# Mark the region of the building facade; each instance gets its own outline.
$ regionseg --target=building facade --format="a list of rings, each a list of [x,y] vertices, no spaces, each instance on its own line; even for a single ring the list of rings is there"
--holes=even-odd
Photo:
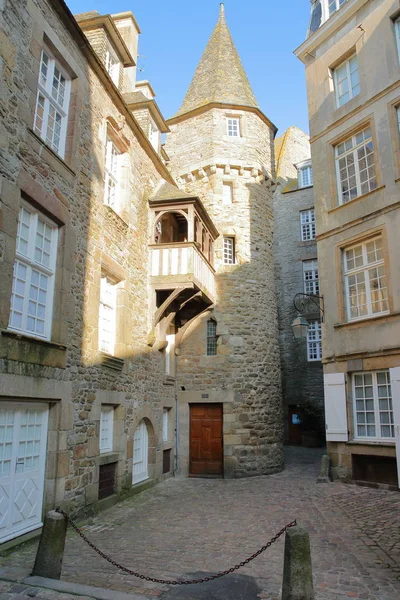
[[[302,440],[302,431],[311,425],[311,419],[316,422],[316,432],[323,438],[323,416],[324,398],[322,365],[321,320],[318,297],[313,301],[308,299],[307,295],[320,296],[315,219],[313,180],[309,139],[304,132],[295,127],[291,127],[275,141],[277,187],[274,195],[274,246],[275,272],[280,346],[283,402],[285,430],[285,441],[290,444],[300,444]],[[307,317],[309,324],[307,339],[296,339],[293,334],[292,324],[298,313],[293,302],[298,302],[302,315]],[[300,424],[302,411],[307,411],[309,424]]]
[[[399,231],[400,219],[399,192],[399,122],[400,84],[399,5],[391,0],[313,1],[308,39],[295,51],[306,67],[312,157],[313,161],[318,254],[321,289],[324,298],[323,353],[328,451],[332,458],[334,474],[339,477],[397,485],[400,462],[400,261]]]
[[[73,17],[62,0],[29,0],[23,4],[10,0],[1,8],[2,30],[0,193],[0,259],[1,263],[0,322],[0,544],[38,531],[45,511],[58,505],[74,515],[91,513],[172,473],[234,477],[274,472],[283,468],[280,372],[272,252],[272,204],[275,128],[258,107],[234,47],[222,12],[214,35],[221,39],[234,66],[229,95],[214,98],[210,105],[193,106],[202,90],[190,91],[179,114],[167,123],[161,114],[148,81],[135,81],[139,27],[131,12],[105,16],[94,12]],[[167,149],[161,145],[161,133],[168,133]]]

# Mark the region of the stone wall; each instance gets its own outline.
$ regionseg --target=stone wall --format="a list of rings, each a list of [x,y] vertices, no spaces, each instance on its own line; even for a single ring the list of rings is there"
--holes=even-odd
[[[3,245],[0,308],[0,395],[3,400],[45,401],[49,403],[50,417],[45,493],[45,509],[59,504],[74,514],[95,510],[98,494],[99,465],[106,459],[99,454],[99,428],[101,404],[115,405],[114,458],[117,462],[117,491],[130,491],[132,486],[132,459],[134,430],[141,419],[145,419],[151,442],[149,450],[150,475],[153,480],[160,478],[162,471],[162,449],[172,447],[172,440],[163,443],[161,431],[163,406],[173,407],[173,388],[164,384],[164,355],[146,344],[151,318],[148,311],[148,195],[161,179],[170,175],[145,150],[147,142],[137,126],[121,108],[121,104],[107,84],[107,78],[90,68],[78,31],[73,37],[49,2],[29,0],[25,3],[9,0],[2,11],[4,30],[1,37],[3,64],[0,101],[2,119],[0,169],[0,232]],[[51,341],[37,340],[7,331],[18,216],[22,198],[45,213],[57,223],[59,231],[53,322]],[[69,126],[70,150],[63,161],[32,131],[40,58],[44,40],[72,76],[72,89]],[[119,322],[116,347],[117,371],[98,353],[98,317],[100,277],[102,269],[119,281],[117,318]],[[119,213],[103,204],[105,143],[107,126],[124,153],[126,205]]]
[[[294,338],[291,325],[298,313],[294,307],[293,300],[296,294],[304,292],[303,261],[317,258],[317,245],[315,240],[309,241],[301,241],[300,211],[314,208],[314,196],[313,187],[298,189],[296,164],[310,158],[310,147],[308,135],[296,127],[290,127],[276,142],[278,184],[274,196],[274,215],[275,221],[274,242],[275,271],[277,298],[280,348],[285,425],[285,438],[288,439],[289,406],[294,408],[308,400],[321,409],[321,432],[323,428],[322,416],[324,400],[322,361],[307,361],[307,340]]]
[[[278,312],[282,377],[282,386],[285,416],[285,427],[287,435],[288,415],[288,406],[302,405],[306,399],[323,409],[324,397],[322,365],[321,361],[307,361],[307,344],[305,339],[295,339],[293,333],[291,325],[298,313],[293,305],[294,294],[304,292],[303,267],[303,260],[317,259],[317,247],[315,241],[302,242],[300,232],[300,211],[312,208],[314,204],[313,188],[298,189],[294,191],[282,193],[283,181],[278,184],[274,199],[275,232],[274,240],[275,266]]]
[[[186,392],[211,391],[220,402],[224,395],[224,450],[225,476],[238,477],[275,472],[283,468],[281,393],[272,244],[273,219],[271,181],[267,174],[273,172],[273,133],[256,115],[241,111],[241,129],[245,137],[233,140],[226,137],[225,120],[230,111],[211,109],[198,116],[176,123],[169,123],[172,133],[167,136],[166,150],[170,158],[171,169],[184,190],[200,197],[220,233],[215,243],[215,256],[217,299],[213,313],[207,313],[190,326],[181,345],[177,368],[178,389],[183,386]],[[206,356],[206,322],[211,315],[217,320],[217,356]],[[236,253],[236,265],[223,265],[223,235],[235,237]],[[233,185],[233,203],[228,205],[222,203],[222,184],[225,180]],[[180,456],[181,471],[187,456]]]

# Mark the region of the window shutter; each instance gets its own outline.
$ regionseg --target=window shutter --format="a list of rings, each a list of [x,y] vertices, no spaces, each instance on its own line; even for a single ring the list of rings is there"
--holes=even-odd
[[[394,425],[395,435],[396,453],[397,459],[398,483],[400,488],[400,367],[395,367],[390,369],[390,375],[392,396],[393,408]]]
[[[348,441],[348,426],[347,421],[346,398],[345,373],[337,373],[335,374],[324,374],[325,406],[326,434],[326,441]]]

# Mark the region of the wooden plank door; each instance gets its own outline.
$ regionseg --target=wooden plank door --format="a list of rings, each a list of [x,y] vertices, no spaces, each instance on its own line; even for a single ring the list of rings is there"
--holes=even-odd
[[[222,476],[223,472],[223,450],[222,425],[223,421],[222,414],[222,404],[190,404],[190,475],[217,476]]]

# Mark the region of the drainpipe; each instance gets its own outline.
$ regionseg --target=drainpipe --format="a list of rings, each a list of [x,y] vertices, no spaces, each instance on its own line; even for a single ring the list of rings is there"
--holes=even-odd
[[[178,385],[178,358],[179,354],[174,344],[175,364],[175,382],[174,386],[175,402],[175,467],[174,476],[178,468],[178,435],[179,431],[178,422],[178,399],[177,395]]]

